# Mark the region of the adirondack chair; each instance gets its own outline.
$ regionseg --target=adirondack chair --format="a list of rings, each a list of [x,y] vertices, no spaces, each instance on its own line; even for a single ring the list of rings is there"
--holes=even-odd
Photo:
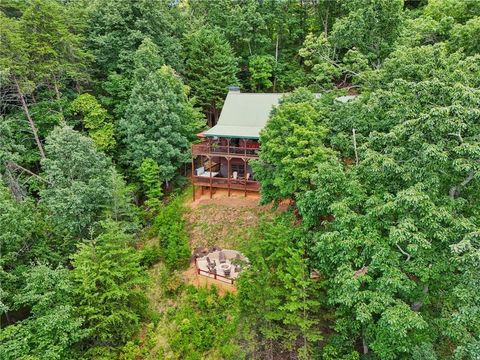
[[[241,182],[243,184],[245,184],[249,181],[250,177],[250,173],[247,173],[245,179],[242,179]]]
[[[216,268],[216,264],[215,260],[211,261],[209,257],[206,258],[207,262],[207,268],[211,271]]]

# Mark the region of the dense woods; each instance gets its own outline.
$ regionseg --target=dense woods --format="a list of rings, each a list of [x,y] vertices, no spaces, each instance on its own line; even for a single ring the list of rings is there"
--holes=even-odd
[[[480,359],[480,2],[476,0],[179,0],[3,0],[0,5],[0,359],[74,359]],[[288,209],[260,221],[244,251],[252,262],[239,279],[237,293],[221,295],[215,290],[184,285],[178,273],[188,265],[191,250],[184,218],[191,145],[199,132],[216,123],[229,86],[236,85],[246,92],[287,92],[262,132],[260,159],[252,166],[261,185],[261,204],[289,204]],[[164,305],[153,307],[146,294],[153,283],[161,287]],[[151,277],[150,267],[161,269]]]

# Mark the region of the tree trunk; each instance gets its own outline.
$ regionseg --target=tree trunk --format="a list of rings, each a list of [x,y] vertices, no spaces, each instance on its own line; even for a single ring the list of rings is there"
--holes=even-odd
[[[362,338],[362,342],[363,352],[364,354],[368,354],[369,350],[368,345],[366,342],[365,338],[363,336]]]
[[[16,202],[20,202],[26,197],[25,193],[17,180],[13,175],[8,162],[5,165],[5,173],[3,177],[5,178],[5,181],[15,198]]]
[[[19,84],[16,78],[14,78],[15,83],[19,97],[21,101],[22,107],[24,111],[28,121],[40,153],[41,159],[45,159],[45,155],[44,151],[43,146],[38,135],[38,132],[34,122],[32,118],[27,104],[25,100],[25,98],[22,92]]]
[[[279,34],[277,33],[276,43],[275,52],[275,65],[273,87],[273,92],[277,91],[276,90],[277,74],[276,76],[277,70],[278,61],[279,45]]]

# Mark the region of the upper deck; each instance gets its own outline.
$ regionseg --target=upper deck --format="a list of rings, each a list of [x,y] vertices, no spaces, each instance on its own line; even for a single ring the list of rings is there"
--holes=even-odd
[[[230,141],[223,141],[213,142],[209,140],[204,141],[204,142],[192,145],[192,155],[195,156],[199,155],[212,156],[216,156],[231,157],[247,159],[258,159],[259,149],[260,151],[258,142],[244,141],[240,141],[239,144],[241,146],[231,146]]]

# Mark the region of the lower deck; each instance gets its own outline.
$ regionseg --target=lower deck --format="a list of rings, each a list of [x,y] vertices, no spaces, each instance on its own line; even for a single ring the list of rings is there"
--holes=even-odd
[[[230,197],[230,190],[243,190],[246,196],[248,192],[258,192],[260,189],[260,184],[256,180],[252,169],[249,163],[249,160],[232,157],[212,156],[206,156],[200,155],[192,159],[192,174],[191,178],[193,187],[201,187],[202,193],[207,188],[212,195],[212,190],[216,188],[223,189],[227,189]]]

